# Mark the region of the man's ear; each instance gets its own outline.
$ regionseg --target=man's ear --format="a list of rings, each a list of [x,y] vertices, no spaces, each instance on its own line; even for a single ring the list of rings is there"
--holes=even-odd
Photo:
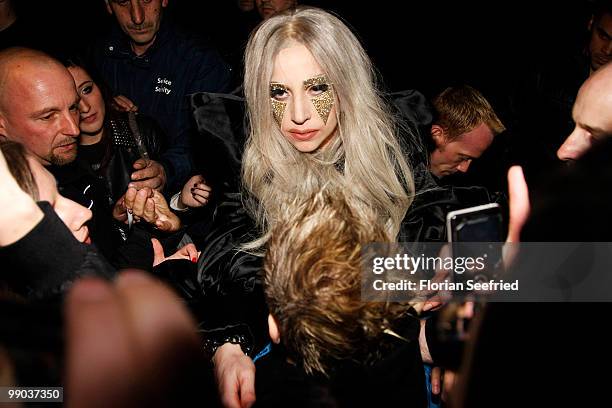
[[[446,144],[446,134],[444,130],[441,126],[433,124],[431,128],[431,135],[436,146],[437,147],[439,147]]]
[[[162,2],[162,6],[163,8],[167,7],[168,3],[168,0],[163,0]]]
[[[113,11],[111,7],[110,6],[110,1],[112,0],[105,0],[107,12],[112,15],[113,13]]]
[[[276,320],[272,314],[268,314],[268,323],[269,333],[270,337],[275,344],[279,344],[280,342],[280,335],[279,326]]]
[[[594,16],[593,14],[589,20],[588,25],[587,27],[589,31],[592,31],[594,20]]]

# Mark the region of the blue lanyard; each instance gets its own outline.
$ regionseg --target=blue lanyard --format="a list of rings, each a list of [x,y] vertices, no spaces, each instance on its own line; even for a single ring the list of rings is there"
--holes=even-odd
[[[253,358],[253,362],[255,362],[259,359],[265,356],[270,353],[272,347],[272,343],[270,342],[254,357]]]

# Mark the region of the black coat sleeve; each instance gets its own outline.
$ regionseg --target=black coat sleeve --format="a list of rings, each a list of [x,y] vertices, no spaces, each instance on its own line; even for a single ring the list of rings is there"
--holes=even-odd
[[[48,202],[39,202],[39,207],[44,211],[44,218],[28,234],[18,241],[8,246],[0,248],[0,258],[3,265],[6,269],[5,276],[10,289],[23,296],[30,298],[48,298],[63,294],[70,285],[77,279],[84,276],[96,276],[109,279],[113,277],[116,272],[103,256],[98,253],[97,249],[93,246],[78,242],[57,215]]]

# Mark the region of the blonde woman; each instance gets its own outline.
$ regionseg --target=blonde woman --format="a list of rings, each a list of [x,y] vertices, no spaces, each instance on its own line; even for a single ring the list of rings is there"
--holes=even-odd
[[[395,240],[414,194],[413,178],[397,138],[394,122],[376,87],[374,70],[368,56],[351,30],[335,16],[317,8],[299,7],[273,16],[261,24],[251,36],[246,50],[244,86],[250,132],[242,161],[243,199],[247,209],[257,223],[259,235],[245,245],[246,249],[263,253],[271,231],[291,203],[310,197],[324,186],[343,191],[348,204],[358,217],[374,213],[388,240]],[[255,367],[239,343],[240,336],[231,335],[226,342],[216,342],[213,359],[222,400],[225,406],[248,406],[255,400],[254,377]]]
[[[296,197],[309,197],[325,184],[340,188],[345,194],[350,205],[360,214],[373,208],[391,240],[396,237],[414,191],[411,173],[397,139],[395,125],[375,85],[374,68],[355,35],[338,18],[322,10],[313,8],[299,8],[273,17],[260,25],[249,41],[246,52],[244,88],[247,104],[250,133],[244,155],[242,173],[248,207],[263,232],[261,239],[251,243],[251,247],[262,247],[284,204]]]

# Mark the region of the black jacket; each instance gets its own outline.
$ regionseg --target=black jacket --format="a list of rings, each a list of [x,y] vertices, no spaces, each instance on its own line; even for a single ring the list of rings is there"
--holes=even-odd
[[[94,246],[81,243],[77,241],[59,218],[52,207],[46,202],[38,202],[39,207],[44,211],[44,218],[25,236],[18,241],[8,246],[0,248],[0,261],[3,267],[3,280],[12,291],[27,298],[38,299],[46,299],[55,298],[62,295],[74,281],[83,276],[97,276],[110,279],[114,276],[116,272],[104,257],[100,256]]]
[[[77,154],[77,159],[70,163],[62,166],[50,166],[46,168],[54,175],[57,182],[59,193],[70,200],[74,201],[91,210],[93,215],[91,220],[87,224],[92,240],[107,259],[111,259],[116,248],[122,241],[119,230],[115,228],[112,213],[111,198],[105,183],[94,174],[88,165]]]
[[[96,145],[79,146],[79,155],[89,164],[92,171],[105,184],[113,203],[125,194],[133,172],[133,163],[141,157],[132,131],[129,125],[128,113],[122,112],[113,112],[111,118],[104,124],[108,135],[100,142],[99,151],[95,154],[89,154],[89,149],[97,149]],[[150,159],[158,161],[162,150],[165,136],[157,123],[147,116],[138,114],[132,114],[135,118],[139,133]]]
[[[196,92],[227,92],[230,81],[230,68],[222,60],[217,52],[192,36],[185,34],[169,21],[164,18],[154,44],[141,56],[136,56],[131,49],[127,37],[114,22],[108,37],[94,45],[92,52],[93,61],[98,70],[117,95],[124,95],[131,99],[138,107],[139,111],[155,119],[162,127],[168,138],[166,151],[162,153],[162,160],[168,176],[169,191],[177,191],[192,171],[192,166],[190,133],[193,129],[186,96]]]

